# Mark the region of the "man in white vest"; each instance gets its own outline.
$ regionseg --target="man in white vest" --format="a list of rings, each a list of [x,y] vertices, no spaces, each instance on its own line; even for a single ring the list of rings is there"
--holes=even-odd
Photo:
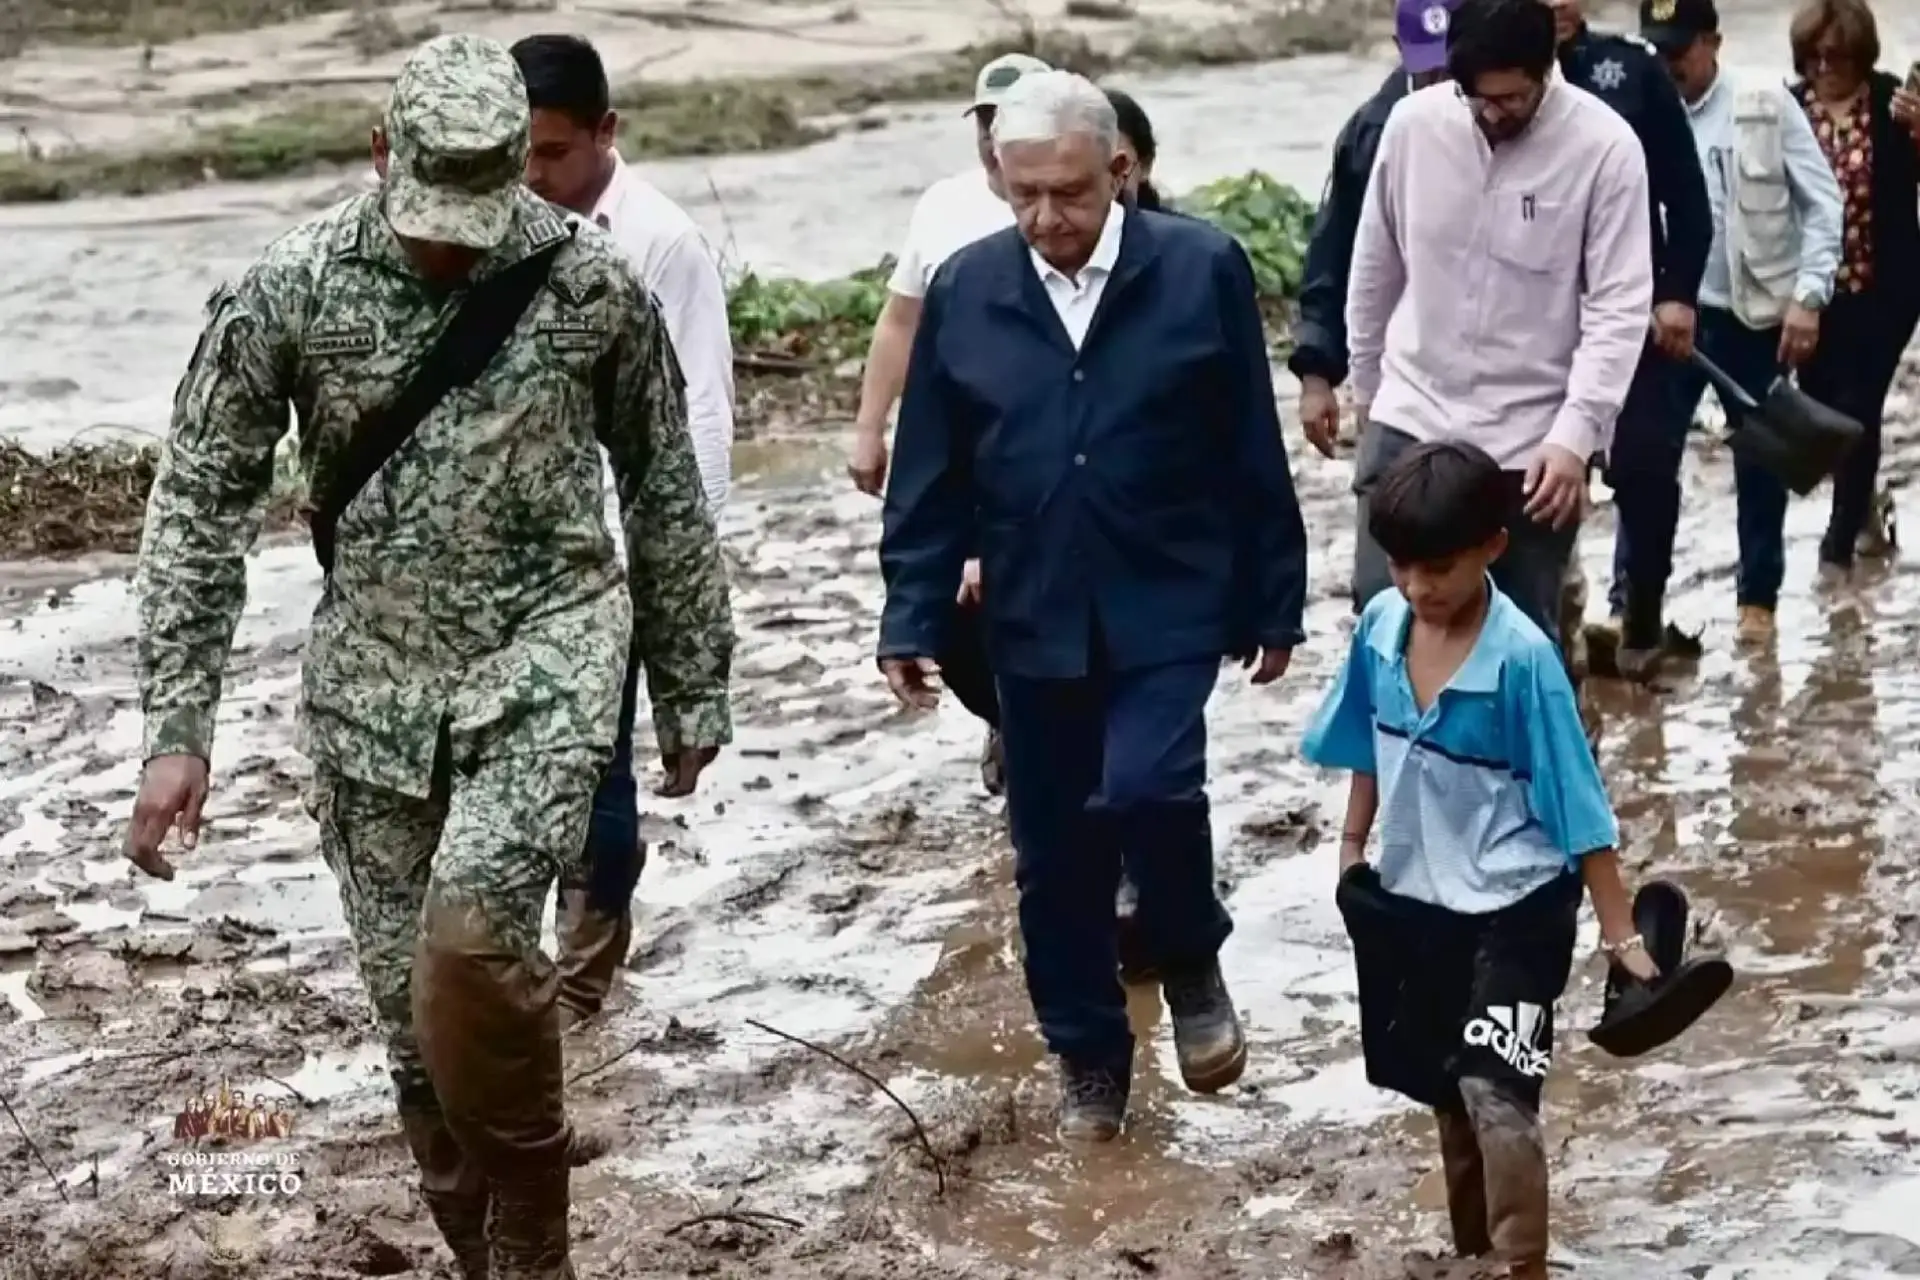
[[[1804,365],[1818,345],[1821,313],[1829,300],[1842,251],[1843,195],[1803,110],[1779,79],[1737,76],[1721,69],[1719,18],[1714,0],[1641,0],[1641,34],[1664,58],[1685,102],[1709,189],[1714,237],[1700,291],[1698,349],[1758,398],[1781,372]],[[1784,523],[1789,493],[1777,478],[1758,466],[1736,460],[1739,636],[1744,644],[1765,644],[1773,638],[1775,609],[1784,572]],[[1680,423],[1688,422],[1706,386],[1704,374],[1687,370]],[[1731,429],[1739,428],[1739,406],[1726,404]],[[1630,584],[1657,593],[1665,584]]]

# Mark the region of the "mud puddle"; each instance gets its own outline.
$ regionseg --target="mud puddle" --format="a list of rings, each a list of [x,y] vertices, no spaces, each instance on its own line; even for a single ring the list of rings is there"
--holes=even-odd
[[[1023,998],[999,805],[979,794],[976,727],[955,707],[920,720],[896,712],[871,668],[877,508],[843,483],[835,443],[777,436],[744,446],[727,535],[737,571],[739,740],[693,799],[656,807],[631,967],[614,1009],[567,1044],[573,1110],[615,1138],[614,1153],[579,1176],[578,1255],[583,1276],[958,1277],[968,1276],[1359,1277],[1402,1275],[1401,1251],[1439,1246],[1442,1221],[1425,1120],[1364,1084],[1326,829],[1340,792],[1296,759],[1298,730],[1344,647],[1348,466],[1295,459],[1314,543],[1311,641],[1281,689],[1255,693],[1229,672],[1211,714],[1220,873],[1238,924],[1224,961],[1254,1042],[1253,1069],[1230,1096],[1197,1100],[1180,1089],[1158,997],[1135,993],[1140,1049],[1134,1130],[1096,1157],[1062,1150],[1050,1135],[1050,1079]],[[32,1144],[1,1126],[0,1276],[433,1275],[433,1250],[388,1113],[380,1052],[299,794],[305,768],[291,748],[298,651],[316,585],[305,547],[257,553],[222,720],[210,831],[172,885],[135,881],[117,856],[139,742],[124,562],[0,573],[0,1082]],[[1673,612],[1705,630],[1706,656],[1655,693],[1603,689],[1603,755],[1635,875],[1679,878],[1743,979],[1688,1042],[1633,1065],[1607,1061],[1583,1039],[1598,1012],[1598,965],[1583,965],[1569,994],[1549,1109],[1563,1262],[1598,1280],[1847,1280],[1920,1273],[1920,1004],[1906,959],[1920,935],[1920,879],[1905,833],[1915,829],[1920,589],[1897,561],[1836,598],[1811,587],[1822,499],[1795,504],[1778,653],[1744,658],[1731,649],[1732,479],[1723,450],[1697,447]],[[97,426],[157,432],[204,293],[292,218],[338,190],[295,183],[236,196],[73,207],[52,222],[2,217],[0,434],[51,446]],[[865,263],[888,247],[918,186],[968,160],[951,115],[926,113],[806,152],[655,170],[746,261],[825,276]],[[1339,115],[1377,82],[1378,66],[1331,58],[1145,83],[1174,186],[1257,164],[1311,190]],[[175,1113],[221,1085],[292,1117],[292,1137],[235,1148],[290,1161],[304,1177],[298,1194],[185,1198],[168,1190]],[[889,1083],[926,1125],[932,1160],[901,1113],[859,1078],[748,1023],[752,1020],[836,1049]],[[1912,368],[1892,418],[1889,473],[1904,486],[1916,463]],[[1732,13],[1733,42],[1781,38],[1777,7]],[[1583,544],[1596,585],[1606,580],[1608,513]],[[144,209],[181,215],[143,228],[98,225]],[[1900,15],[1883,15],[1892,49],[1920,34]]]

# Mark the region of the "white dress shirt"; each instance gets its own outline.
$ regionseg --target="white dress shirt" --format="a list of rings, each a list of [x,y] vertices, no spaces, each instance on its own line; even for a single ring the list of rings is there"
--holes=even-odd
[[[734,433],[734,373],[726,290],[715,256],[687,212],[628,167],[616,152],[613,174],[591,214],[592,220],[608,231],[634,264],[660,310],[685,381],[690,431],[705,497],[717,517],[729,494]]]
[[[1030,249],[1030,257],[1062,324],[1076,349],[1082,347],[1120,252],[1125,214],[1123,206],[1117,203],[1110,209],[1090,258],[1075,278],[1071,278],[1051,265],[1037,252]]]

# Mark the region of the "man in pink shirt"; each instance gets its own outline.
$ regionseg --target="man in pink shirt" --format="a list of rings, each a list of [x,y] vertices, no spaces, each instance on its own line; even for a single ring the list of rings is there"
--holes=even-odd
[[[1554,14],[1539,0],[1465,0],[1452,17],[1447,50],[1453,82],[1422,89],[1401,102],[1387,122],[1361,216],[1348,297],[1352,387],[1364,422],[1353,487],[1363,497],[1395,458],[1416,442],[1449,439],[1469,441],[1493,456],[1513,481],[1509,547],[1491,570],[1501,588],[1547,635],[1559,635],[1559,595],[1586,497],[1590,461],[1605,452],[1646,341],[1653,300],[1650,200],[1644,152],[1630,126],[1599,99],[1557,77]],[[1390,566],[1361,523],[1352,584],[1357,604],[1391,586]]]

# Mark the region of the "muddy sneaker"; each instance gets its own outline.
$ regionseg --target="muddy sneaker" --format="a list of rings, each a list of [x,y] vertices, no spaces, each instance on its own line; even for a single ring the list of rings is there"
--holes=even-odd
[[[1210,1095],[1235,1083],[1243,1074],[1247,1059],[1247,1042],[1216,960],[1202,967],[1163,976],[1163,995],[1173,1022],[1176,1049],[1183,1081],[1191,1091]]]
[[[1774,641],[1776,628],[1774,610],[1759,606],[1744,605],[1739,608],[1736,638],[1740,645],[1750,647],[1763,647]]]
[[[1001,735],[997,729],[989,729],[983,747],[980,761],[981,777],[984,788],[990,796],[1001,796],[1005,791],[1005,772],[1004,753]]]
[[[1138,891],[1131,879],[1123,875],[1116,898],[1116,919],[1119,971],[1122,982],[1131,985],[1149,984],[1157,978],[1157,969],[1148,957],[1137,919]]]
[[[1102,1143],[1114,1140],[1123,1128],[1130,1087],[1130,1073],[1112,1068],[1084,1067],[1062,1060],[1060,1111],[1057,1132],[1061,1141],[1077,1143]]]

